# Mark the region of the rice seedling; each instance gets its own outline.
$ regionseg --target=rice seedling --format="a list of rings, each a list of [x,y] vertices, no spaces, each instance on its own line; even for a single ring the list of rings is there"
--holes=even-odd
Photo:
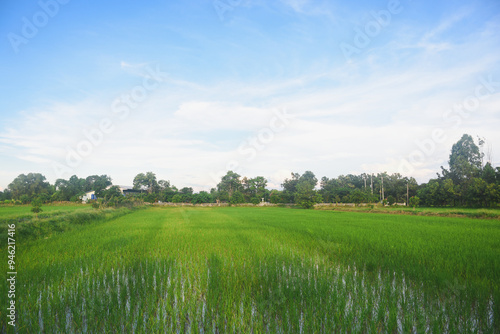
[[[499,330],[499,257],[500,224],[497,220],[439,217],[402,216],[348,212],[294,210],[281,208],[149,208],[44,238],[19,242],[18,253],[17,332],[45,332],[86,333],[103,332],[240,333],[320,333],[343,332],[391,333],[426,332],[472,332],[493,333]],[[0,331],[15,332],[1,315]]]

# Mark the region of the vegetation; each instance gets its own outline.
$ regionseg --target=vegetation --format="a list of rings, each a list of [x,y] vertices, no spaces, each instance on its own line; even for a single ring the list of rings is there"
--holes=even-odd
[[[37,200],[32,201],[32,206],[31,210],[34,214],[35,212],[35,216],[38,217],[38,213],[42,212],[44,210],[41,207],[42,204],[40,200],[39,199],[35,199]]]
[[[1,207],[0,212],[0,234],[1,242],[7,241],[7,224],[16,223],[16,232],[23,240],[36,238],[70,230],[79,225],[84,225],[92,223],[96,221],[103,221],[111,217],[117,217],[143,207],[142,203],[138,202],[134,202],[130,203],[127,199],[127,204],[110,203],[94,201],[91,206],[101,210],[92,210],[88,205],[46,205],[42,211],[39,201],[33,201],[31,206],[15,206]]]
[[[454,206],[486,207],[495,206],[500,202],[500,168],[494,169],[489,161],[483,166],[483,155],[478,147],[470,135],[464,134],[460,140],[453,145],[451,153],[449,157],[449,171],[442,166],[442,174],[435,179],[430,180],[427,185],[421,187],[418,193],[422,200],[422,204],[429,206],[441,206],[445,205]],[[483,141],[479,139],[479,145],[481,146]]]
[[[118,217],[109,217],[99,223],[79,226],[62,234],[54,234],[49,238],[19,239],[17,259],[22,266],[17,279],[18,328],[28,332],[243,332],[247,333],[382,332],[474,332],[493,333],[499,331],[500,234],[498,220],[470,220],[465,218],[376,215],[346,212],[273,208],[250,208],[152,207]],[[7,332],[6,317],[1,317],[0,331]],[[5,295],[6,286],[2,284],[0,294]],[[6,246],[2,237],[1,252]]]
[[[417,196],[412,196],[409,200],[409,205],[413,207],[413,208],[417,207],[420,203],[420,198]]]
[[[336,178],[321,177],[320,183],[312,171],[307,171],[302,174],[291,172],[291,178],[285,179],[281,185],[283,190],[267,190],[267,179],[261,175],[253,178],[244,177],[233,171],[228,171],[210,192],[202,191],[196,194],[191,187],[178,188],[166,180],[158,180],[154,172],[138,173],[133,180],[133,186],[136,191],[133,195],[137,200],[152,203],[158,202],[191,203],[196,204],[222,202],[232,204],[270,202],[276,204],[292,204],[305,208],[311,208],[318,203],[379,203],[391,205],[405,204],[415,207],[419,205],[431,207],[442,206],[475,207],[496,207],[500,202],[500,167],[494,168],[489,161],[484,164],[481,149],[483,141],[479,139],[479,147],[470,135],[464,134],[460,140],[453,145],[449,159],[449,169],[442,168],[441,173],[427,183],[419,185],[413,177],[406,177],[398,173],[390,174],[386,173],[351,175],[341,175]],[[27,175],[21,174],[10,184],[8,189],[0,193],[0,200],[7,204],[14,203],[26,204],[37,199],[44,203],[55,201],[71,201],[78,202],[84,193],[93,190],[98,198],[108,201],[120,202],[121,191],[116,187],[112,187],[112,179],[106,175],[93,175],[83,179],[73,175],[68,180],[58,179],[53,186],[46,182],[43,174],[31,173]]]

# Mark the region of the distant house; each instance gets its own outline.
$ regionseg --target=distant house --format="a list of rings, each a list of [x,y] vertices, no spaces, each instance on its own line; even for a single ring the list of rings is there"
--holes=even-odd
[[[142,192],[141,190],[136,190],[132,188],[134,187],[128,186],[118,186],[120,190],[124,196],[134,194],[138,194]]]
[[[85,195],[84,195],[80,197],[82,201],[83,202],[85,203],[89,201],[90,200],[96,200],[95,191],[89,191],[91,192],[86,192]]]
[[[123,186],[117,185],[120,191],[124,196],[134,194],[138,194],[142,192],[141,190],[136,190],[132,188],[134,187],[128,186]],[[96,200],[97,196],[95,195],[95,191],[91,191],[86,193],[84,193],[86,194],[80,197],[82,201],[82,202],[86,203],[90,200]],[[114,186],[115,185],[112,185],[105,188],[107,190]]]

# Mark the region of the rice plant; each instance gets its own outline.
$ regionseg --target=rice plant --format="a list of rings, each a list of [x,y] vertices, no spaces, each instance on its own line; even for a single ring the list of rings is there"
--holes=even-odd
[[[378,214],[340,213],[271,208],[150,208],[45,238],[20,242],[18,260],[17,332],[76,333],[126,332],[131,333],[167,332],[172,333],[329,333],[333,332],[398,333],[494,333],[499,331],[499,222],[456,218],[400,216]],[[1,332],[15,332],[2,316],[0,327]]]

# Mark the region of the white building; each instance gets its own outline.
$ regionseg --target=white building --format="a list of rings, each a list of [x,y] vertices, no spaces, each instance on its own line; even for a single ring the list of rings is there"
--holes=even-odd
[[[129,186],[124,186],[116,185],[118,187],[123,196],[125,196],[134,193],[139,193],[142,191],[133,189],[133,187]],[[92,191],[88,192],[84,195],[80,197],[83,203],[87,203],[89,200],[93,200],[97,199],[97,196],[95,195],[95,191]],[[107,187],[106,186],[106,190],[110,189],[111,187],[115,186],[115,185],[111,185]]]
[[[85,195],[84,195],[80,197],[83,203],[87,203],[89,200],[93,200],[96,199],[95,192],[96,191],[89,191],[91,192],[86,192]]]

